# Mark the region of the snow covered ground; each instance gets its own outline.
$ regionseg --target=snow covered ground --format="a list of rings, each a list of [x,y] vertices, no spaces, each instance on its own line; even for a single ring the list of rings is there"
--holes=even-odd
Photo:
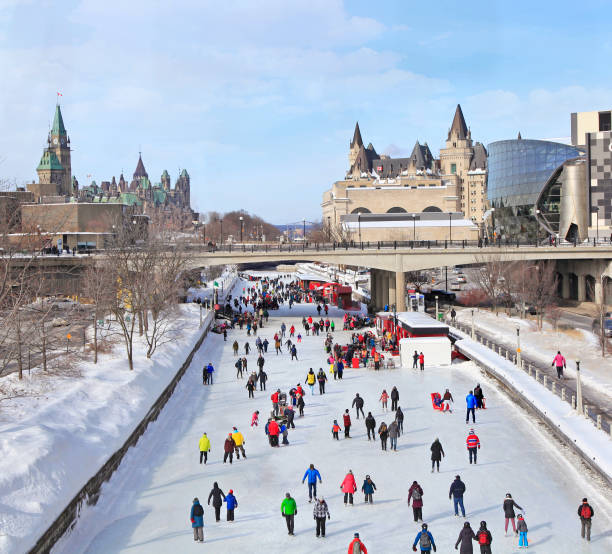
[[[476,329],[482,329],[489,337],[509,345],[516,345],[516,327],[520,328],[521,348],[525,354],[547,365],[551,364],[555,354],[559,351],[567,358],[567,374],[575,378],[575,359],[581,360],[580,370],[583,383],[592,386],[612,399],[612,355],[602,359],[597,337],[594,333],[580,329],[560,330],[557,333],[549,323],[544,322],[542,331],[538,331],[535,321],[516,317],[510,317],[500,312],[498,316],[489,311],[475,309],[474,314],[474,322]],[[457,319],[467,325],[471,325],[471,309],[463,309],[457,308]]]
[[[236,337],[242,348],[247,332],[235,330],[224,344],[222,335],[209,336],[157,421],[151,425],[104,488],[97,506],[85,507],[76,528],[53,549],[57,553],[160,552],[337,552],[344,551],[357,530],[370,552],[408,551],[420,526],[412,522],[412,514],[406,503],[408,486],[416,479],[424,489],[424,520],[429,523],[440,552],[451,552],[464,520],[455,518],[447,493],[454,476],[459,473],[466,485],[465,506],[473,529],[486,519],[493,534],[494,553],[519,552],[512,536],[504,537],[502,502],[508,491],[525,510],[531,552],[543,554],[573,552],[606,553],[612,551],[612,507],[607,490],[586,478],[542,428],[521,412],[468,362],[445,368],[426,367],[426,371],[347,369],[343,381],[329,380],[325,396],[306,394],[305,418],[296,418],[296,429],[289,433],[290,446],[271,449],[263,430],[271,392],[278,387],[284,390],[304,380],[308,367],[324,367],[323,337],[305,337],[298,347],[299,362],[268,352],[265,368],[269,376],[268,390],[248,399],[244,380],[236,380],[231,344]],[[398,452],[381,452],[380,444],[367,441],[363,420],[353,420],[352,438],[332,442],[331,425],[350,404],[357,391],[365,398],[365,411],[372,411],[378,423],[391,421],[390,413],[382,413],[378,399],[383,388],[389,389],[397,385],[405,417],[405,434],[399,439]],[[482,443],[478,465],[469,465],[464,441],[469,427],[464,420],[465,395],[478,381],[484,386],[488,409],[478,413],[475,428]],[[312,505],[307,503],[307,487],[300,482],[309,463],[314,463],[323,475],[318,495],[326,497],[331,514],[326,539],[315,539]],[[214,522],[213,510],[205,502],[215,480],[225,492],[232,488],[239,501],[235,523]],[[373,506],[363,504],[363,496],[357,493],[355,507],[344,508],[339,486],[349,468],[354,471],[359,489],[367,473],[377,485]],[[235,425],[245,434],[248,459],[222,464],[223,440]],[[303,304],[273,312],[269,325],[259,332],[270,339],[282,321],[297,323],[304,314],[314,314],[313,306]],[[583,496],[587,496],[596,511],[590,547],[583,549],[577,509]],[[188,513],[194,496],[198,496],[205,507],[205,546],[193,543]],[[432,411],[429,393],[448,387],[455,394],[456,410],[451,415]],[[297,499],[296,537],[289,537],[279,507],[286,491]],[[430,474],[430,444],[439,436],[446,453],[440,473]],[[210,436],[212,449],[207,466],[198,464],[198,439],[204,431]],[[202,386],[200,367],[210,360],[216,367],[214,386]],[[263,420],[259,428],[250,429],[251,414],[258,409]],[[335,339],[347,342],[349,333],[338,332]],[[251,352],[248,369],[254,368],[256,356]],[[341,313],[334,309],[331,313],[338,325]]]

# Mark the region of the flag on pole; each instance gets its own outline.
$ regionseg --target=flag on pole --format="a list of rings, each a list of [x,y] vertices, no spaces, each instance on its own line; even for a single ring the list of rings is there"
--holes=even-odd
[[[62,96],[64,95],[60,92],[57,92],[57,96],[60,97],[58,96]]]

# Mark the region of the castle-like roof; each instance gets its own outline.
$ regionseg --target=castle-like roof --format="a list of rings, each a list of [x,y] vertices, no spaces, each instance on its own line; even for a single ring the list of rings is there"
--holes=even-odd
[[[458,103],[456,110],[450,130],[448,136],[449,141],[451,136],[453,133],[457,139],[466,139],[467,137],[468,131],[462,111],[461,107]]]
[[[483,170],[487,168],[487,152],[483,144],[479,142],[476,142],[473,148],[474,150],[474,154],[471,160],[470,165],[470,171],[479,169],[483,169]]]
[[[41,158],[39,165],[37,166],[37,170],[62,170],[64,169],[57,157],[55,153],[49,150],[45,150]]]
[[[51,131],[51,135],[67,135],[63,120],[59,104],[57,104],[56,107],[53,124]]]
[[[352,148],[356,145],[359,146],[363,146],[363,142],[362,139],[358,122],[356,124],[353,138],[350,144],[351,149]]]
[[[133,179],[135,180],[139,178],[144,177],[148,179],[148,173],[147,173],[142,160],[141,154],[139,152],[139,159],[137,165],[137,166],[133,175]]]

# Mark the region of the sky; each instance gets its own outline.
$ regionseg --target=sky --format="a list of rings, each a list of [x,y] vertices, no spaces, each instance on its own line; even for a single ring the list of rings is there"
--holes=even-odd
[[[612,9],[610,0],[504,1],[438,2],[337,0],[225,0],[103,0],[0,0],[0,177],[20,185],[34,180],[59,90],[64,121],[73,145],[72,168],[81,185],[134,173],[140,150],[151,180],[158,181],[166,168],[174,181],[183,167],[191,174],[192,206],[201,212],[243,209],[277,224],[321,220],[321,194],[348,169],[348,147],[357,120],[365,143],[372,142],[379,153],[409,154],[416,140],[427,142],[435,155],[443,144],[458,102],[475,139],[484,143],[516,137],[519,130],[524,138],[569,137],[571,112],[612,108],[612,37],[609,31]]]

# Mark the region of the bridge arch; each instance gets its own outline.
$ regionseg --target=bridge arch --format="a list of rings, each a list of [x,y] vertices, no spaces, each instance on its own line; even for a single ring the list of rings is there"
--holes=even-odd
[[[372,212],[368,209],[364,207],[357,207],[359,208],[355,208],[351,213],[352,214],[366,213],[370,213]]]
[[[397,207],[397,206],[389,209],[386,213],[408,213],[406,212],[408,211],[401,207]]]
[[[427,206],[423,211],[423,213],[439,212],[443,212],[442,211],[439,207],[435,206]]]

